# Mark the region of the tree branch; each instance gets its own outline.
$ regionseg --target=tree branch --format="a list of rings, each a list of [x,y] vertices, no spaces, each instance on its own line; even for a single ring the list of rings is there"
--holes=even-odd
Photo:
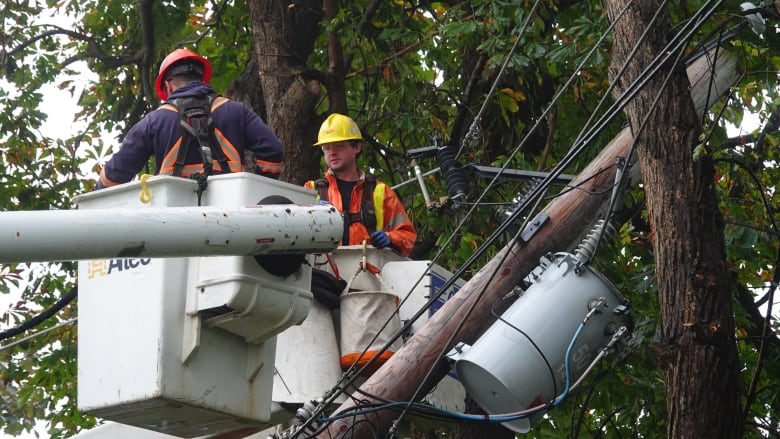
[[[363,15],[360,20],[355,31],[356,35],[363,35],[370,22],[379,6],[382,2],[379,0],[372,0],[372,1],[365,10]],[[352,52],[356,45],[355,39],[350,43],[348,52],[344,59],[344,65],[347,66],[351,65],[353,56]]]
[[[329,106],[329,112],[333,112],[346,113],[346,104],[345,77],[346,65],[340,39],[340,34],[336,29],[328,33],[327,41],[328,63],[327,82],[325,83],[328,90]],[[338,11],[338,5],[336,0],[323,0],[324,19],[329,22],[334,19]]]
[[[721,147],[726,148],[732,148],[748,144],[755,143],[759,153],[763,149],[763,145],[766,135],[775,133],[780,131],[780,108],[776,108],[770,116],[769,119],[758,135],[748,134],[730,138],[721,144]]]
[[[141,60],[140,72],[141,78],[141,83],[144,91],[143,95],[149,97],[154,103],[155,93],[151,86],[152,82],[149,72],[153,69],[155,50],[155,37],[154,18],[152,8],[155,0],[138,0],[138,6],[142,35],[142,49],[140,54]],[[138,99],[143,101],[143,96],[139,96]],[[138,101],[136,106],[141,105]]]
[[[77,40],[87,43],[87,48],[82,54],[66,59],[63,65],[67,65],[80,59],[93,58],[102,62],[109,68],[115,68],[122,65],[141,62],[141,57],[137,54],[121,57],[107,54],[100,46],[98,42],[90,36],[54,25],[48,24],[40,26],[53,28],[53,30],[49,30],[35,36],[23,42],[8,52],[8,57],[12,57],[19,54],[23,50],[41,40],[59,35],[65,35]]]

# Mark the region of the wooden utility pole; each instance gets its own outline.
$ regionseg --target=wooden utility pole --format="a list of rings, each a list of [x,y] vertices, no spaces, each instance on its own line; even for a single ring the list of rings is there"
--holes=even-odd
[[[333,413],[342,413],[353,408],[356,401],[365,401],[369,394],[380,400],[403,401],[422,398],[446,374],[447,366],[442,356],[458,342],[473,344],[478,337],[495,320],[491,315],[491,307],[518,284],[538,263],[545,253],[571,250],[605,210],[615,179],[615,163],[620,158],[626,158],[633,138],[627,127],[609,143],[600,154],[571,184],[580,189],[566,192],[547,206],[544,211],[550,217],[548,222],[527,244],[508,244],[470,280],[392,357],[360,387],[360,391]],[[701,57],[688,67],[688,75],[692,86],[691,93],[700,115],[737,80],[736,60],[721,49],[717,60],[707,56]],[[355,437],[382,437],[391,427],[398,415],[397,411],[384,410],[368,415],[357,415],[334,421],[320,438]],[[422,383],[432,369],[428,382]],[[452,337],[462,321],[460,331]],[[422,386],[422,392],[416,392]]]

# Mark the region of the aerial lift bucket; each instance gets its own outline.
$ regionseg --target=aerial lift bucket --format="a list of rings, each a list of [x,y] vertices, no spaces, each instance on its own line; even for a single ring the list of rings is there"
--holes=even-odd
[[[312,301],[310,261],[314,258],[298,249],[321,238],[332,243],[325,251],[335,249],[343,229],[339,214],[315,210],[313,191],[244,172],[212,177],[199,202],[196,195],[197,183],[193,180],[163,176],[85,194],[75,199],[80,210],[150,211],[147,221],[138,224],[140,237],[145,226],[165,226],[165,210],[202,205],[205,213],[199,220],[212,227],[205,238],[184,235],[179,238],[201,240],[191,244],[209,247],[203,254],[214,255],[215,248],[232,246],[231,237],[255,229],[252,245],[272,249],[282,240],[290,240],[269,257],[279,257],[292,253],[300,256],[299,262],[284,273],[273,273],[263,268],[252,254],[198,257],[139,257],[128,254],[105,259],[79,261],[78,408],[83,412],[116,422],[181,437],[193,437],[230,431],[245,427],[265,428],[277,422],[271,417],[278,409],[271,400],[277,334],[305,320]],[[270,196],[279,196],[301,206],[256,207],[252,210],[275,212],[258,223],[239,224],[229,215],[214,215],[214,205],[229,211],[235,206],[253,206]],[[323,222],[315,224],[305,218],[320,216]],[[138,252],[146,247],[139,239]],[[148,192],[145,203],[139,193]],[[134,231],[116,230],[117,235]]]

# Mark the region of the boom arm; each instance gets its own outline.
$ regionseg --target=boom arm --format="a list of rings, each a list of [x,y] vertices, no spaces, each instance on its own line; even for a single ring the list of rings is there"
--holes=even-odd
[[[337,248],[343,228],[341,216],[334,207],[287,204],[283,205],[179,207],[128,209],[51,210],[47,211],[0,212],[0,263],[97,259],[115,258],[210,256],[325,253]]]

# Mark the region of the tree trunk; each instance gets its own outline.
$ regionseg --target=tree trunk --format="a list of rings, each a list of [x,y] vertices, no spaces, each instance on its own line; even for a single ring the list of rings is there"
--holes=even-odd
[[[322,17],[321,1],[306,0],[273,2],[258,0],[248,0],[251,17],[261,85],[266,109],[266,122],[281,140],[285,148],[285,159],[281,179],[294,184],[300,184],[319,176],[320,151],[312,147],[320,122],[316,117],[315,107],[320,94],[320,83],[309,72],[306,62],[320,31],[319,23]]]
[[[731,292],[729,288],[722,220],[714,190],[714,166],[707,153],[695,158],[694,150],[701,128],[690,93],[690,86],[682,65],[670,61],[625,108],[633,134],[639,139],[637,152],[642,171],[655,254],[661,316],[662,340],[657,349],[665,378],[668,415],[667,438],[737,438],[741,436],[741,421],[738,388],[737,358]],[[663,2],[659,0],[646,0],[633,3],[627,14],[616,24],[611,77],[622,66]],[[643,70],[657,54],[662,53],[673,30],[668,12],[663,10],[631,62],[623,78],[611,78],[617,85],[617,96],[631,83],[644,75]],[[628,0],[608,0],[607,5],[611,18],[616,16]],[[646,117],[646,127],[639,133],[640,126]],[[670,73],[668,84],[662,84]],[[659,99],[653,111],[654,99]]]

